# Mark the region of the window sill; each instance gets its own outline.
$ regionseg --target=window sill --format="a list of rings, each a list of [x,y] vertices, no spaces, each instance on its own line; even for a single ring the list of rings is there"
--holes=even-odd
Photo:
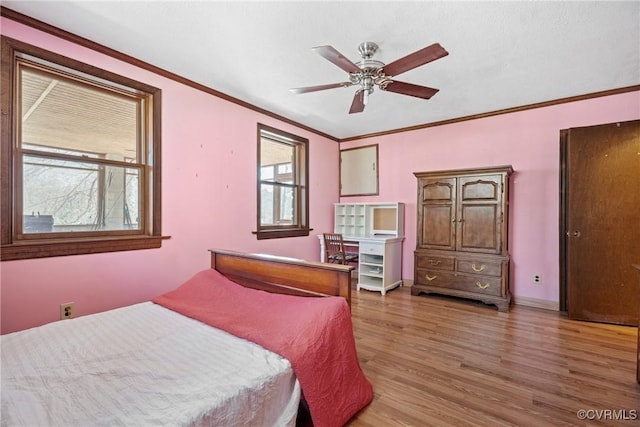
[[[72,240],[48,240],[28,241],[10,244],[2,245],[0,249],[0,261],[5,261],[51,257],[124,251],[159,248],[161,247],[162,240],[169,239],[171,236],[127,236],[123,237],[80,238]]]
[[[303,229],[281,229],[258,231],[251,232],[256,235],[258,240],[278,238],[309,236],[311,229],[305,228]]]

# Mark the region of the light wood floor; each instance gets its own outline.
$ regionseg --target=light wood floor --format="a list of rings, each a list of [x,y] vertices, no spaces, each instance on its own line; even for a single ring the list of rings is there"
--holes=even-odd
[[[364,373],[373,384],[374,396],[372,403],[351,420],[348,426],[574,426],[587,425],[640,426],[640,387],[636,383],[636,360],[637,328],[572,321],[556,312],[513,305],[510,313],[499,313],[495,307],[476,302],[436,296],[411,296],[409,287],[389,291],[386,296],[363,290],[353,291],[352,316],[358,353]],[[597,420],[582,420],[577,417],[580,410],[590,411],[587,415]]]

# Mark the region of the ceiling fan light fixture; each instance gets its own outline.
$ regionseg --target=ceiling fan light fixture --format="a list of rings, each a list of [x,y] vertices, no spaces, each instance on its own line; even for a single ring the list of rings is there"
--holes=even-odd
[[[292,89],[293,93],[303,93],[340,87],[346,87],[354,85],[358,85],[349,113],[358,113],[362,112],[376,86],[383,90],[425,99],[429,99],[439,91],[429,87],[394,81],[392,77],[448,55],[448,52],[437,43],[426,47],[386,65],[382,62],[371,58],[379,48],[375,42],[363,42],[357,48],[363,60],[354,63],[330,46],[319,46],[312,49],[349,74],[349,82]]]
[[[358,47],[358,51],[363,59],[367,60],[368,59],[372,58],[373,54],[374,55],[378,48],[377,44],[373,42],[361,42]]]

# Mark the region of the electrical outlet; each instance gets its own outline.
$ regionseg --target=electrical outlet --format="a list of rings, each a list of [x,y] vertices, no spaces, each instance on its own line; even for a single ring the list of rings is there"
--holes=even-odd
[[[61,320],[70,319],[74,317],[74,303],[72,302],[68,302],[70,303],[65,303],[60,305],[60,318]]]
[[[534,275],[533,278],[533,283],[536,284],[541,284],[541,276],[539,275]]]

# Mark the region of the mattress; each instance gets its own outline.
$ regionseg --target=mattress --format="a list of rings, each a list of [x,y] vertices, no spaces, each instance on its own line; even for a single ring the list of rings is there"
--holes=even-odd
[[[301,393],[299,384],[288,360],[257,345],[150,302],[146,302],[106,312],[53,323],[1,337],[1,426],[157,426],[161,425],[182,426],[222,425],[227,426],[294,426]]]

